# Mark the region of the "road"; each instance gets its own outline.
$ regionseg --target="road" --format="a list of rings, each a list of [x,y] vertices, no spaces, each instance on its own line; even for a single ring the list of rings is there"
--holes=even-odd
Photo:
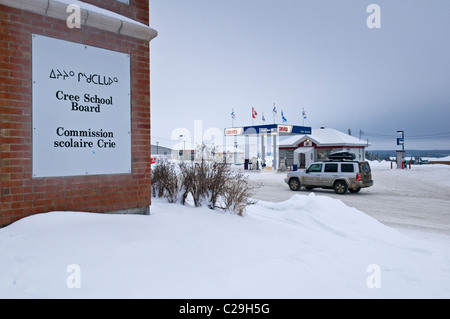
[[[357,194],[336,195],[333,190],[317,189],[310,191],[303,190],[295,193],[307,195],[312,192],[317,196],[327,196],[341,200],[350,207],[354,207],[387,225],[399,228],[424,231],[448,235],[450,236],[450,166],[442,165],[412,166],[411,170],[392,170],[387,165],[372,166],[372,175],[374,182],[374,187],[363,189]],[[256,183],[262,183],[262,186],[253,197],[259,200],[278,202],[289,199],[294,194],[284,182],[285,173],[261,173],[250,171],[248,173],[250,180]]]

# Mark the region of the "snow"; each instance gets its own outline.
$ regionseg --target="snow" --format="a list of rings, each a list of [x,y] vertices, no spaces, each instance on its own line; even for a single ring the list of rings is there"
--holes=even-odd
[[[447,157],[422,157],[422,159],[430,161],[441,161],[450,162],[450,156],[445,156]]]
[[[150,216],[97,214],[78,212],[52,212],[30,216],[0,230],[0,298],[255,298],[450,298],[450,256],[448,236],[424,239],[420,234],[410,235],[384,225],[360,211],[345,205],[342,201],[325,196],[305,195],[299,193],[279,203],[261,201],[248,207],[244,217],[222,212],[167,203],[163,200],[153,199]],[[71,273],[70,264],[79,267],[80,288],[68,288],[67,281]],[[380,288],[370,288],[374,275]]]
[[[72,4],[77,5],[82,9],[97,13],[98,14],[102,15],[123,21],[124,21],[141,26],[148,28],[148,26],[144,24],[137,21],[116,13],[96,6],[91,4],[86,3],[82,1],[76,0],[53,0],[53,1],[61,3],[68,5]]]
[[[397,166],[395,162],[393,162],[393,168],[391,171],[391,162],[383,160],[384,161],[368,161],[371,167],[377,170],[389,170],[396,180],[404,174],[409,172],[413,174],[412,177],[414,180],[419,181],[424,184],[429,184],[437,189],[441,187],[445,187],[448,195],[450,190],[450,165],[440,164],[411,165],[411,169],[409,169],[409,165],[407,165],[408,168],[403,170],[401,169],[397,169]],[[442,161],[446,161],[444,157]]]
[[[302,139],[307,138],[313,141],[321,146],[333,145],[346,146],[366,146],[367,142],[334,129],[328,128],[322,128],[320,129],[312,129],[311,134],[305,135],[296,135],[285,139],[280,141],[280,146],[297,146]]]

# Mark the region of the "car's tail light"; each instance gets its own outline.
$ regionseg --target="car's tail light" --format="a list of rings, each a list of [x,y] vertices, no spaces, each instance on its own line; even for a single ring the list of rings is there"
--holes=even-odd
[[[359,173],[357,173],[356,176],[356,181],[361,181],[361,177]]]

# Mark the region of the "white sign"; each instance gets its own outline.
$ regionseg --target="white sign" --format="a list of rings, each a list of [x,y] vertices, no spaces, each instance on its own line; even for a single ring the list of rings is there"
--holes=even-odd
[[[131,118],[130,95],[130,57],[126,54],[37,35],[33,35],[32,48],[33,113],[33,177],[44,177],[131,173]]]
[[[227,128],[229,129],[225,129],[225,135],[227,136],[242,135],[243,131],[243,128]]]

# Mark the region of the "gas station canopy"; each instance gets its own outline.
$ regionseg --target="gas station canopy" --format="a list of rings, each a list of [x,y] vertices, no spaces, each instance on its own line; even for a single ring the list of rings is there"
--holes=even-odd
[[[225,137],[234,137],[235,139],[239,136],[245,136],[245,161],[244,166],[246,170],[250,166],[256,167],[257,170],[260,167],[276,171],[279,166],[279,136],[300,135],[304,135],[311,134],[312,130],[311,127],[289,125],[273,124],[268,125],[262,125],[226,128],[224,131]],[[250,156],[250,139],[253,139],[256,138],[256,156]]]
[[[302,134],[300,135],[311,134],[311,127],[299,126],[291,125],[271,124],[266,125],[262,125],[248,126],[240,127],[226,128],[224,132],[226,136],[255,136],[265,134],[284,136]]]

